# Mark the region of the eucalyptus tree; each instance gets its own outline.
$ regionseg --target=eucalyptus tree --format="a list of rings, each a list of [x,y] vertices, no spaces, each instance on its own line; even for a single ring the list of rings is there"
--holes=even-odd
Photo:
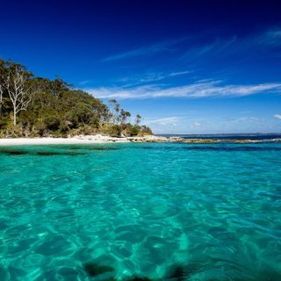
[[[20,67],[19,66],[15,66],[10,69],[9,70],[6,78],[4,82],[5,89],[7,90],[8,96],[12,105],[13,111],[13,125],[16,126],[17,122],[17,116],[21,111],[25,111],[30,103],[32,98],[32,94],[27,82],[28,76],[26,72]]]
[[[113,123],[118,124],[119,124],[120,120],[120,116],[121,108],[120,104],[118,103],[116,99],[111,99],[110,98],[109,103],[112,109],[113,113]]]
[[[136,125],[138,125],[139,126],[141,122],[142,117],[140,116],[142,115],[137,114],[136,117],[135,121]]]
[[[123,109],[121,109],[120,114],[120,119],[121,125],[124,125],[129,117],[131,116],[131,113],[127,111],[126,111]]]

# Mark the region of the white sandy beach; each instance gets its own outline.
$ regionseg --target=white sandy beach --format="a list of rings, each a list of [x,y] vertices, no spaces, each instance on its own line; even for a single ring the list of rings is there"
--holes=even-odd
[[[163,141],[167,138],[163,137],[150,136],[140,137],[126,137],[120,138],[101,135],[97,134],[99,135],[79,136],[64,138],[43,137],[41,138],[4,138],[0,139],[0,146],[6,146],[29,145],[39,145],[72,144],[88,144],[109,143],[117,143],[140,142],[144,142]]]
[[[259,140],[245,139],[220,139],[194,138],[186,139],[179,137],[170,137],[150,135],[144,136],[126,137],[122,137],[118,138],[97,134],[98,135],[77,136],[73,137],[61,138],[48,137],[28,138],[0,138],[0,146],[6,146],[29,145],[52,145],[91,144],[116,143],[128,143],[132,142],[143,143],[160,143],[167,142],[174,143],[201,144],[224,143],[244,143],[248,144],[253,143],[272,142],[273,143],[277,142],[281,142],[281,138]]]

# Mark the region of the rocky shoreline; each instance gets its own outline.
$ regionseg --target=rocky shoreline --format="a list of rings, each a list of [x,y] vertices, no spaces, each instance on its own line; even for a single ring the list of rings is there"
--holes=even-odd
[[[128,137],[127,139],[132,142],[154,142],[159,143],[163,142],[174,143],[198,144],[205,144],[226,143],[238,143],[242,144],[253,143],[274,142],[281,142],[281,138],[267,139],[254,140],[252,139],[237,139],[233,138],[229,139],[220,138],[222,139],[216,138],[218,139],[212,138],[185,138],[173,136],[169,137],[161,136],[156,136],[152,135],[154,136],[134,137]]]

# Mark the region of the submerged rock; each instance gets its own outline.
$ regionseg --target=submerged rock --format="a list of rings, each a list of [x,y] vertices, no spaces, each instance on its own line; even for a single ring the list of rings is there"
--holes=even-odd
[[[186,265],[176,265],[171,268],[170,268],[165,279],[173,281],[180,281],[189,280],[191,277],[193,275],[199,271],[200,271],[201,265],[197,263],[190,263]]]
[[[104,265],[100,265],[93,262],[88,262],[83,265],[84,270],[86,271],[88,275],[92,277],[106,273],[115,271],[114,270],[114,268],[110,266]]]
[[[167,278],[165,279],[169,280],[178,281],[184,281],[186,277],[186,272],[184,267],[180,265],[175,265],[177,266],[172,267],[169,272],[168,271]]]
[[[133,277],[129,277],[129,278],[125,280],[127,281],[152,281],[152,279],[145,277],[138,276],[134,276]]]
[[[28,152],[23,150],[9,149],[0,149],[0,154],[9,155],[23,155],[28,154]]]

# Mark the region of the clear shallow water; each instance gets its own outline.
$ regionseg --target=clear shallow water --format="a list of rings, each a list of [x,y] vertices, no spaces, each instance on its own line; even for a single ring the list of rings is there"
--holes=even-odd
[[[145,276],[152,279],[183,280],[181,272],[187,280],[281,280],[281,143],[244,145],[232,144],[195,145],[181,144],[118,144],[86,146],[13,147],[0,149],[0,280],[42,281],[46,280],[108,280],[113,276],[121,281],[132,276]],[[107,273],[97,275],[101,270]],[[109,270],[109,265],[114,271]]]

